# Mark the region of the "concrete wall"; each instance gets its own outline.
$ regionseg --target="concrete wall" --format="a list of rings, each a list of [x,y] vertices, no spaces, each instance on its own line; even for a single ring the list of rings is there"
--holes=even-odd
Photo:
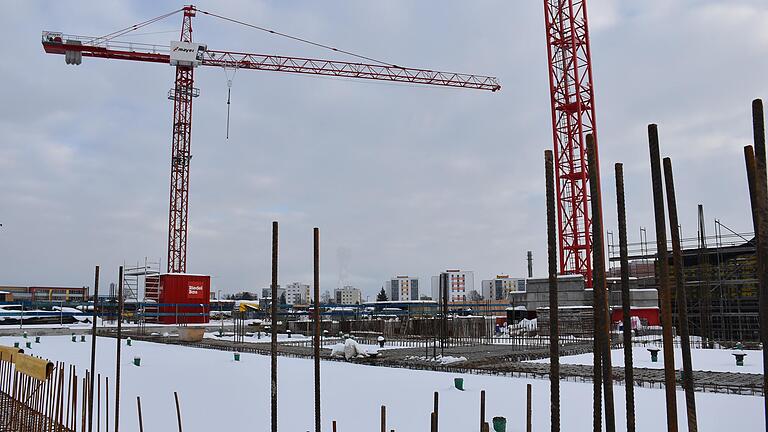
[[[558,305],[562,307],[591,305],[591,289],[589,292],[589,299],[585,290],[583,277],[579,275],[558,276]],[[518,293],[513,293],[512,297],[515,305],[522,305],[526,306],[527,310],[534,310],[544,307],[549,307],[549,282],[548,278],[527,279],[525,294],[521,295]]]
[[[558,276],[558,305],[561,307],[592,306],[593,290],[585,288],[583,276],[578,275]],[[549,307],[549,283],[548,278],[527,279],[526,292],[514,292],[510,294],[512,306],[525,306],[528,311]],[[659,307],[658,291],[652,288],[647,289],[638,287],[637,279],[631,278],[630,283],[630,298],[632,307]],[[610,291],[609,300],[611,307],[621,307],[621,288],[619,279],[612,278],[607,281],[607,286]]]

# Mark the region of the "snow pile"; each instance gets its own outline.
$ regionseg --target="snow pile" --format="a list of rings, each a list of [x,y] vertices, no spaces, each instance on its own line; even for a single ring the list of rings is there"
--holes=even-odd
[[[332,357],[343,357],[348,361],[349,361],[355,358],[363,358],[378,354],[378,351],[369,349],[359,344],[354,339],[348,338],[343,344],[339,343],[332,346]]]
[[[506,333],[511,336],[533,335],[537,330],[537,319],[521,319],[518,323],[507,326],[507,330]]]
[[[417,360],[438,363],[442,365],[448,365],[462,362],[467,361],[466,357],[443,356],[439,355],[435,357],[409,356],[405,359],[412,360]]]

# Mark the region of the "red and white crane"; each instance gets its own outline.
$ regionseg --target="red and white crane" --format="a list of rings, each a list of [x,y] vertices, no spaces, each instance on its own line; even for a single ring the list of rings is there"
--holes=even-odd
[[[563,274],[583,274],[587,288],[592,286],[592,244],[590,203],[593,198],[600,201],[600,197],[591,197],[590,192],[586,148],[586,134],[593,134],[596,157],[598,145],[593,83],[586,0],[544,0],[545,20],[548,54],[550,91],[558,208],[559,271]]]
[[[194,70],[200,66],[209,66],[238,69],[248,69],[366,79],[494,91],[501,89],[497,79],[492,77],[402,67],[359,56],[373,63],[349,62],[214,50],[208,49],[206,45],[193,42],[192,19],[198,12],[251,27],[258,27],[198,9],[194,6],[189,5],[178,10],[135,25],[102,37],[87,37],[67,35],[56,32],[43,31],[42,42],[45,52],[51,54],[64,54],[67,64],[80,64],[83,57],[93,57],[169,64],[176,67],[175,84],[167,95],[174,105],[172,129],[171,174],[167,273],[186,273],[189,180],[191,152],[192,112],[192,99],[199,95],[199,89],[194,87]],[[115,38],[168,17],[177,13],[184,13],[179,41],[171,42],[170,47],[138,43],[116,42]],[[341,53],[352,54],[334,48],[312,43]]]

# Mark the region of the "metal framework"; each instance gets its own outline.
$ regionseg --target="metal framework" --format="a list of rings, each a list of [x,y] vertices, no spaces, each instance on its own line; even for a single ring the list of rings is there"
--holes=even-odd
[[[436,71],[424,69],[406,68],[395,65],[360,63],[212,50],[203,50],[199,65],[204,66],[272,71],[420,84],[481,90],[498,91],[501,87],[495,77]],[[189,178],[191,153],[192,101],[200,92],[194,86],[194,66],[178,64],[176,68],[175,87],[169,91],[168,98],[174,102],[172,133],[171,176],[168,242],[168,273],[186,273]],[[45,53],[65,55],[67,64],[80,64],[83,57],[105,58],[169,64],[172,60],[168,46],[114,41],[108,37],[97,38],[62,34],[57,32],[43,32],[42,42]],[[184,7],[180,42],[192,43],[192,19],[198,10],[192,5]],[[156,22],[156,18],[141,24]]]
[[[586,134],[592,134],[595,141],[595,152],[597,157],[597,132],[595,121],[594,95],[587,16],[586,0],[544,0],[553,135],[557,184],[559,268],[561,274],[584,274],[587,288],[592,286],[592,268],[591,255],[592,245],[590,203],[591,202],[586,151]],[[595,163],[599,168],[599,157]],[[598,169],[598,190],[600,190]]]
[[[189,176],[191,155],[192,98],[200,93],[194,89],[194,68],[190,66],[176,66],[175,87],[169,93],[168,98],[173,101],[174,108],[172,132],[170,205],[169,209],[168,254],[167,260],[169,273],[186,273]],[[180,38],[182,42],[192,42],[192,18],[195,14],[194,8],[185,8]]]
[[[709,347],[713,340],[722,343],[739,341],[747,343],[759,341],[759,304],[756,249],[753,232],[737,233],[715,219],[714,235],[702,234],[702,223],[697,237],[681,238],[685,285],[688,295],[688,320],[692,334],[702,337],[701,346]],[[637,288],[658,288],[658,277],[654,260],[656,256],[656,246],[646,244],[642,241],[628,244],[629,276],[637,278]],[[618,245],[608,245],[610,263],[620,260]],[[672,292],[672,312],[674,321],[678,319],[678,299]],[[674,283],[674,275],[669,275],[670,283]]]

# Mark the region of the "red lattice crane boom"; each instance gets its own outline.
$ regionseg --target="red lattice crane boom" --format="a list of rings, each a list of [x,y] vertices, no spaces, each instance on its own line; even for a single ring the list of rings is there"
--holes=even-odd
[[[586,4],[586,0],[544,0],[545,20],[547,41],[553,136],[556,167],[558,211],[560,274],[583,274],[587,287],[592,287],[592,245],[590,201],[600,197],[590,197],[590,193],[586,151],[586,134],[593,134],[595,141],[595,151],[597,155],[597,130],[595,120],[594,92]]]
[[[495,91],[501,89],[498,81],[493,77],[409,68],[386,64],[360,63],[224,51],[208,50],[206,45],[192,42],[192,18],[199,12],[217,16],[200,10],[193,6],[187,7],[101,38],[65,35],[57,32],[43,32],[42,45],[47,54],[64,54],[67,64],[80,64],[82,57],[90,57],[161,63],[176,66],[175,87],[169,91],[168,98],[174,102],[172,133],[171,176],[168,245],[168,273],[186,273],[187,234],[192,105],[193,98],[199,95],[199,89],[194,87],[194,69],[199,66],[262,70],[376,80]],[[172,42],[170,47],[137,43],[114,42],[115,35],[124,34],[172,15],[183,11],[182,27],[179,42]],[[220,17],[234,22],[238,21]]]

